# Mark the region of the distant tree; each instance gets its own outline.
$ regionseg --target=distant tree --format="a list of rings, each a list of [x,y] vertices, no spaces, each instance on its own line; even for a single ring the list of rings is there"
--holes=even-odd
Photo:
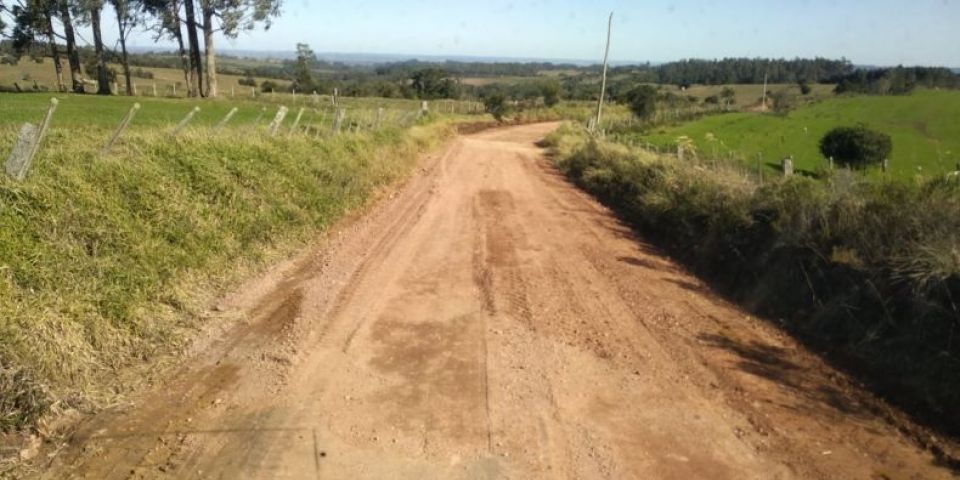
[[[454,98],[458,98],[457,85],[446,70],[438,68],[431,67],[418,70],[413,72],[410,77],[412,87],[416,93],[417,97],[423,99]]]
[[[560,102],[560,91],[561,91],[559,83],[554,80],[550,80],[542,83],[540,87],[540,93],[543,98],[544,104],[548,107],[554,106]]]
[[[797,83],[801,93],[801,94],[805,96],[810,94],[812,91],[812,89],[806,81],[802,80],[801,81]]]
[[[299,91],[306,92],[315,89],[315,83],[312,72],[313,65],[316,63],[317,59],[314,53],[306,43],[298,43],[296,46],[297,56],[294,68],[294,77],[293,88]]]
[[[507,99],[505,95],[501,93],[492,93],[484,98],[483,101],[486,112],[490,114],[498,121],[502,121],[503,117],[509,112],[509,108],[507,104]]]
[[[655,116],[657,109],[657,102],[658,94],[657,89],[649,85],[638,85],[627,92],[626,97],[629,107],[632,112],[638,119],[646,121],[650,120]]]
[[[863,125],[858,125],[854,127],[839,127],[827,132],[820,141],[819,148],[822,155],[828,158],[833,158],[835,162],[852,167],[863,167],[868,165],[881,163],[884,159],[888,158],[892,150],[892,141],[890,136],[880,132],[872,130]]]
[[[724,107],[728,109],[734,104],[736,103],[736,93],[734,89],[729,87],[724,87],[720,93],[720,97],[723,101]]]

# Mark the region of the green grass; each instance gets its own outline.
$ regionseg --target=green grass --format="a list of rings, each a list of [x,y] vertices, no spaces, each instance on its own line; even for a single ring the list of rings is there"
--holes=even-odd
[[[178,100],[147,100],[133,127],[107,158],[96,154],[132,100],[125,98],[66,95],[33,167],[24,183],[0,175],[0,429],[31,427],[53,402],[85,409],[135,387],[148,367],[180,346],[202,322],[202,313],[211,300],[244,276],[297,249],[345,213],[364,204],[376,191],[410,173],[419,153],[453,132],[447,121],[320,138],[302,134],[270,137],[262,129],[235,127],[217,133],[209,128],[232,104],[206,101],[196,124],[175,139],[166,134],[167,127],[197,102]],[[13,142],[19,121],[39,121],[49,95],[0,94],[0,152],[4,158]],[[241,125],[255,113],[245,112],[234,124]]]
[[[239,99],[220,99],[216,100],[84,95],[53,93],[0,94],[0,129],[18,129],[23,122],[39,123],[43,119],[51,97],[55,97],[60,101],[51,127],[78,128],[101,127],[115,128],[136,101],[142,106],[132,125],[132,129],[154,130],[158,127],[168,127],[176,124],[195,106],[202,108],[190,124],[196,126],[215,126],[234,106],[239,110],[231,120],[230,127],[250,126],[260,117],[259,125],[264,126],[272,119],[279,105],[286,105],[290,110],[284,125],[291,125],[300,107],[307,108],[300,124],[331,127],[335,109],[328,101],[316,103],[309,97],[298,95],[296,99],[290,95],[263,96],[259,100]],[[370,125],[374,122],[377,108],[384,107],[384,120],[385,126],[399,121],[404,115],[418,110],[421,102],[412,100],[344,97],[340,99],[348,122],[358,120]],[[472,102],[443,101],[431,103],[431,110],[449,112],[451,107],[466,111],[473,106]]]
[[[960,159],[960,92],[925,90],[906,96],[862,96],[835,98],[798,109],[785,116],[744,112],[713,116],[679,126],[655,129],[641,137],[645,141],[665,147],[675,145],[677,137],[686,136],[693,140],[701,156],[737,156],[752,166],[760,154],[763,164],[776,169],[781,159],[788,155],[793,155],[796,167],[802,170],[815,171],[825,166],[825,160],[818,151],[818,141],[831,128],[861,123],[890,135],[893,140],[893,150],[890,161],[891,171],[896,177],[909,178],[919,173],[926,175],[953,171]],[[708,134],[717,140],[708,140]]]
[[[833,353],[877,391],[942,431],[960,434],[960,343],[957,339],[960,315],[960,178],[939,176],[912,183],[889,178],[869,178],[853,171],[835,170],[817,179],[798,176],[760,181],[734,161],[698,162],[587,137],[581,128],[567,128],[549,137],[559,168],[576,184],[599,198],[641,233],[714,284],[717,290],[786,328],[821,351]]]

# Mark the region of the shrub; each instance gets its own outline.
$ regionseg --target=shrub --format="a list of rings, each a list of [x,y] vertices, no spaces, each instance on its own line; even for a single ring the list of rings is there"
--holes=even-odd
[[[154,79],[154,73],[151,71],[138,67],[130,71],[132,76],[137,78],[146,79]]]
[[[243,77],[239,79],[238,80],[238,84],[244,86],[256,87],[257,83],[256,79],[251,76],[246,76],[248,77]]]
[[[941,178],[919,183],[869,179],[848,170],[836,170],[822,179],[795,177],[759,186],[743,176],[739,164],[728,167],[721,163],[705,175],[703,169],[621,145],[592,140],[570,129],[549,138],[562,172],[613,209],[630,224],[700,274],[712,280],[716,288],[768,318],[774,318],[798,336],[818,346],[832,346],[855,372],[862,375],[882,394],[909,407],[915,415],[950,432],[960,432],[960,365],[960,343],[955,340],[960,318],[955,299],[960,298],[960,246],[955,233],[960,230],[960,181]]]
[[[778,114],[785,115],[796,105],[796,100],[795,96],[784,90],[779,90],[771,95],[773,106],[773,111]]]
[[[498,93],[493,93],[484,98],[483,101],[486,112],[490,114],[498,121],[502,121],[503,117],[508,113],[509,109],[507,104],[505,95]]]
[[[812,91],[812,89],[806,81],[800,81],[798,84],[801,94],[805,96],[810,94]]]
[[[649,85],[638,85],[625,94],[630,109],[637,118],[643,120],[650,120],[656,113],[657,89]]]
[[[824,157],[830,158],[842,165],[853,167],[864,167],[868,165],[881,163],[884,159],[889,157],[892,147],[892,141],[889,135],[869,129],[861,124],[855,127],[838,127],[828,132],[821,140],[819,145],[820,151]]]

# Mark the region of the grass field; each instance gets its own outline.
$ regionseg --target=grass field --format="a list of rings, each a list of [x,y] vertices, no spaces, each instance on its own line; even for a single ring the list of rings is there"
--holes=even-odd
[[[0,133],[7,132],[11,135],[24,122],[39,123],[45,114],[50,98],[55,96],[60,102],[51,126],[54,130],[62,128],[92,128],[104,131],[103,135],[117,126],[135,102],[141,103],[141,108],[130,127],[131,131],[169,129],[178,122],[195,106],[202,108],[189,125],[196,127],[216,125],[234,107],[239,109],[230,122],[231,127],[265,128],[281,103],[291,109],[282,125],[291,127],[300,106],[307,107],[299,126],[328,130],[332,128],[335,110],[329,101],[314,102],[310,97],[298,96],[295,102],[291,95],[265,96],[257,100],[244,99],[194,100],[167,98],[80,95],[61,93],[25,93],[21,94],[0,94]],[[340,102],[345,111],[344,129],[356,122],[368,128],[376,122],[377,108],[384,107],[383,125],[396,124],[403,120],[410,121],[421,103],[411,100],[342,97]],[[447,112],[458,107],[462,112],[473,107],[473,102],[438,102],[431,105],[433,111]],[[0,140],[0,152],[11,147]]]
[[[836,98],[800,108],[784,116],[754,113],[735,113],[713,116],[675,127],[656,129],[641,138],[645,141],[665,147],[673,147],[680,136],[687,136],[694,142],[701,156],[735,156],[754,166],[758,155],[769,168],[779,168],[780,159],[791,154],[798,169],[813,171],[824,166],[825,162],[818,149],[819,139],[831,128],[861,123],[890,135],[893,140],[893,150],[890,161],[891,172],[900,177],[910,177],[918,173],[927,174],[939,173],[954,170],[960,157],[960,91],[919,91],[907,96],[864,96]]]
[[[52,91],[56,91],[56,78],[51,59],[44,58],[42,64],[23,58],[17,65],[0,65],[0,86],[13,87],[15,81],[24,89],[32,89],[35,81],[42,88]],[[154,79],[133,78],[132,82],[137,86],[137,95],[152,96],[153,92],[153,85],[156,85],[158,96],[174,96],[172,86],[176,84],[176,96],[185,98],[186,92],[182,70],[144,67],[143,69],[154,74]],[[229,96],[232,90],[237,97],[251,97],[251,87],[241,85],[237,82],[242,77],[235,75],[218,74],[220,92],[225,96]],[[124,87],[122,70],[119,65],[112,64],[111,68],[115,69],[118,73],[117,81],[121,84],[121,91]],[[69,66],[63,60],[64,72],[64,81],[69,87],[70,81]],[[274,82],[281,85],[288,85],[288,81],[269,79]],[[87,85],[88,92],[92,93],[96,88]],[[256,78],[259,85],[265,78]],[[92,79],[91,75],[86,77]],[[130,67],[134,69],[139,67]]]
[[[130,130],[107,157],[97,153],[134,100],[126,97],[56,94],[62,100],[50,130],[25,181],[17,182],[0,173],[0,430],[32,426],[52,404],[81,409],[107,401],[141,383],[151,373],[146,370],[186,341],[203,320],[201,314],[215,294],[243,277],[303,245],[347,211],[359,207],[376,191],[407,174],[415,165],[417,154],[452,134],[448,119],[432,115],[408,128],[401,123],[387,123],[383,128],[321,138],[302,134],[270,137],[264,128],[249,128],[263,104],[169,99],[139,99],[143,106]],[[21,121],[40,122],[51,94],[0,94],[0,156],[6,158]],[[197,104],[203,108],[194,125],[175,138],[167,135],[169,126]],[[231,127],[218,132],[208,128],[236,104],[241,108]],[[377,106],[377,99],[354,99]]]

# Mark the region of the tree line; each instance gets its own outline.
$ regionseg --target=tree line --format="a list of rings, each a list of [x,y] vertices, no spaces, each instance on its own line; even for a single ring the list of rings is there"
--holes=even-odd
[[[812,59],[727,58],[716,60],[689,59],[657,65],[650,64],[618,67],[611,69],[612,75],[623,74],[633,76],[637,82],[667,84],[686,86],[697,84],[710,85],[775,83],[821,83],[853,72],[855,68],[851,62],[845,58],[837,59],[829,59],[817,57]]]
[[[108,55],[116,57],[121,65],[126,82],[127,94],[132,94],[132,72],[127,42],[134,31],[148,32],[157,40],[166,38],[175,42],[177,55],[189,96],[218,97],[218,86],[214,34],[219,33],[233,39],[241,33],[262,26],[269,29],[272,19],[280,14],[281,0],[0,0],[0,35],[10,39],[11,51],[15,60],[25,55],[37,56],[39,50],[51,58],[56,74],[58,89],[85,93],[81,54],[84,50],[78,43],[77,27],[88,27],[92,33],[93,46],[89,63],[96,74],[97,94],[110,95],[111,73],[107,66]],[[103,44],[104,28],[115,28],[118,33],[119,52],[115,53]],[[70,87],[66,84],[62,61],[64,55],[69,69]],[[115,18],[103,19],[104,9],[108,4],[112,9]]]

